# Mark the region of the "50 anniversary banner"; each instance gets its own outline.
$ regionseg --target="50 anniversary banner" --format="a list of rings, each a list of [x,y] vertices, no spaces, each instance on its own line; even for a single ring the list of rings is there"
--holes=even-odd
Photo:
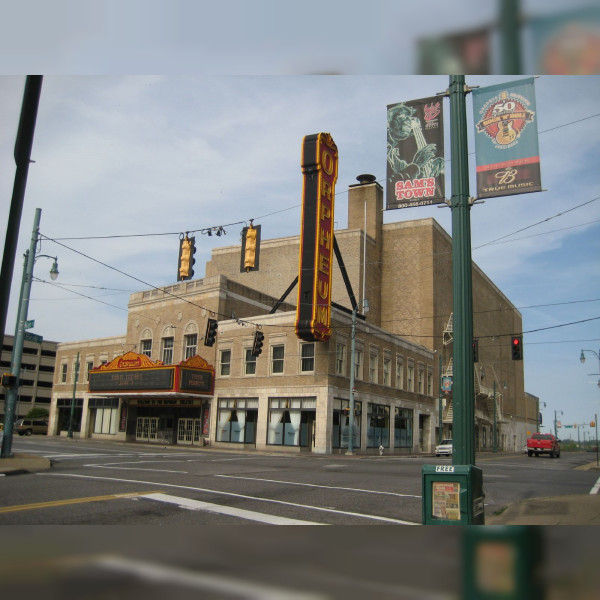
[[[473,105],[475,128],[477,186],[477,194],[479,198],[495,197],[541,191],[541,180],[534,84],[533,77],[518,81],[490,86],[473,90]]]

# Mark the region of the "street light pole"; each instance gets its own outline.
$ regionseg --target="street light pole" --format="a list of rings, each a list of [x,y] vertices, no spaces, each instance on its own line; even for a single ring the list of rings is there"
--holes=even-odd
[[[37,208],[35,214],[34,223],[29,251],[26,254],[26,265],[23,273],[22,290],[18,312],[18,318],[16,328],[16,333],[13,348],[11,367],[11,374],[14,378],[14,383],[7,388],[5,394],[5,404],[4,435],[0,454],[2,458],[12,458],[12,440],[14,431],[15,411],[17,401],[25,332],[25,323],[27,319],[34,264],[36,259],[36,252],[39,236],[39,225],[41,217],[41,209]],[[55,259],[50,272],[53,280],[58,276],[57,257],[48,257]]]
[[[599,370],[597,374],[598,375],[600,376],[600,351],[598,352],[597,352],[593,350],[585,349],[581,349],[580,361],[582,364],[585,363],[585,352],[590,352],[595,355],[599,362]],[[600,379],[599,379],[597,384],[599,388],[600,386]]]
[[[496,453],[497,451],[497,418],[496,395],[496,383],[494,378],[493,385],[493,404],[494,408],[493,423],[493,452]]]
[[[560,413],[561,417],[564,414],[563,411],[559,411],[555,410],[554,413],[555,418],[554,419],[554,433],[556,438],[558,438],[557,431],[557,413]]]
[[[350,370],[349,410],[348,437],[348,448],[346,454],[352,456],[354,449],[353,445],[354,429],[355,403],[354,393],[355,377],[356,328],[358,305],[356,305],[352,311],[351,334]],[[369,309],[369,303],[365,297],[362,301],[363,314],[367,313]]]
[[[78,379],[80,363],[79,360],[80,354],[78,351],[76,360],[74,373],[73,392],[70,410],[70,414],[69,425],[67,436],[69,438],[73,438],[73,433],[74,411],[75,407],[76,391]]]

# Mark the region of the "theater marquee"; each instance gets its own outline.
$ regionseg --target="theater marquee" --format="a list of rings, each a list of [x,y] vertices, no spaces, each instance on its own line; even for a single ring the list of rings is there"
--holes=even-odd
[[[89,373],[89,392],[101,394],[118,394],[129,395],[133,394],[212,395],[214,388],[214,368],[198,355],[176,365],[164,365],[161,361],[153,362],[147,356],[129,352],[108,363],[92,369]]]
[[[304,137],[302,155],[303,189],[302,224],[300,245],[297,314],[295,327],[297,336],[304,341],[325,341],[331,336],[331,292],[334,224],[334,199],[338,168],[338,153],[337,148],[330,134],[324,132]]]

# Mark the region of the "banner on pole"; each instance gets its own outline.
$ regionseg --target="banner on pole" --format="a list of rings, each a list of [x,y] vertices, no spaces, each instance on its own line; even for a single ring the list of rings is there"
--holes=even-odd
[[[386,210],[445,203],[443,107],[441,96],[428,98],[394,104],[387,107],[387,173]]]
[[[495,197],[541,191],[541,180],[534,84],[533,77],[517,81],[473,90],[473,104],[476,144],[477,193],[479,198]]]

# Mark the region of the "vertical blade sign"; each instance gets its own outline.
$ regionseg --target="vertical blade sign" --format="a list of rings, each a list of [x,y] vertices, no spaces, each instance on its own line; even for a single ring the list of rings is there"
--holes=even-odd
[[[326,341],[331,336],[331,292],[334,224],[334,199],[338,170],[338,150],[330,134],[320,133],[306,136],[303,141],[302,161],[303,183],[302,223],[300,247],[297,312],[295,328],[298,338],[307,341]]]

